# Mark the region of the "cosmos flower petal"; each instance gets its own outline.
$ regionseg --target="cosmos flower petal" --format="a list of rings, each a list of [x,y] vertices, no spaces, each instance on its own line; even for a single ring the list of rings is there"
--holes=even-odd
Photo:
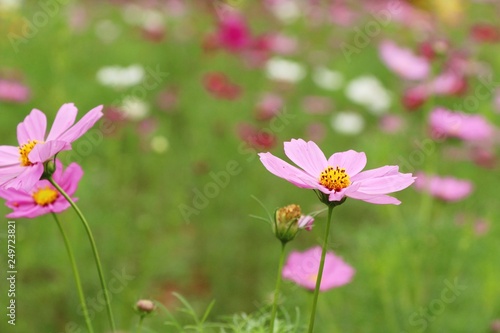
[[[60,179],[59,184],[65,191],[69,196],[73,195],[76,191],[78,184],[81,179],[83,175],[83,170],[80,165],[76,163],[72,163],[64,170],[64,174],[60,174],[59,177]],[[62,171],[62,165],[59,161],[58,169]]]
[[[36,205],[32,203],[31,203],[27,205],[23,205],[21,209],[17,209],[10,213],[5,216],[8,218],[21,218],[25,217],[28,218],[32,218],[37,217],[44,214],[44,212],[41,212],[39,207]]]
[[[349,193],[357,191],[361,185],[360,183],[355,183],[350,186],[339,191],[330,191],[329,196],[329,201],[338,201],[342,200],[345,196],[349,196]]]
[[[370,194],[385,194],[399,191],[409,186],[414,183],[415,179],[411,174],[396,174],[398,175],[393,175],[376,178],[368,179],[361,181],[361,185],[358,191],[363,193]]]
[[[336,153],[331,156],[328,160],[328,164],[333,167],[345,168],[347,174],[352,177],[359,173],[366,165],[367,159],[365,153],[361,152],[357,152],[353,150],[348,150],[350,151]]]
[[[346,195],[347,196],[351,198],[360,200],[374,204],[390,204],[399,205],[401,202],[397,199],[393,197],[386,195],[373,195],[355,191]]]
[[[17,126],[17,136],[19,145],[21,146],[27,143],[31,140],[45,141],[45,135],[47,122],[45,114],[39,110],[33,109],[29,115]]]
[[[276,157],[270,153],[259,153],[260,159],[268,171],[281,178],[282,178],[299,187],[311,189],[318,187],[317,182],[314,188],[311,184],[314,179],[309,175],[303,171],[295,167]],[[308,180],[307,182],[302,179]]]
[[[301,139],[293,139],[289,142],[285,142],[284,147],[285,153],[290,160],[303,169],[309,174],[314,177],[318,177],[322,171],[326,169],[328,166],[326,158],[323,153],[320,149],[314,142],[310,141],[306,142]]]
[[[28,155],[29,160],[33,163],[43,163],[61,151],[66,149],[71,146],[67,142],[63,141],[49,141],[42,144],[37,144]]]
[[[40,180],[44,170],[43,164],[38,163],[28,167],[22,167],[22,171],[14,178],[2,184],[2,188],[7,189],[12,188],[23,191],[28,192],[32,189],[36,182]]]
[[[47,141],[55,140],[75,123],[76,116],[78,111],[73,103],[66,103],[61,106],[57,114],[53,124],[50,132],[47,138]]]
[[[352,177],[351,176],[351,181],[356,182],[361,181],[367,179],[374,178],[391,175],[395,175],[399,173],[399,167],[397,166],[384,166],[382,167],[365,171],[362,172]]]
[[[103,106],[101,105],[91,110],[81,119],[72,127],[58,137],[58,140],[65,141],[70,143],[76,140],[86,133],[103,115],[102,110]]]
[[[0,167],[4,166],[19,165],[20,163],[20,157],[18,148],[13,146],[0,146]]]

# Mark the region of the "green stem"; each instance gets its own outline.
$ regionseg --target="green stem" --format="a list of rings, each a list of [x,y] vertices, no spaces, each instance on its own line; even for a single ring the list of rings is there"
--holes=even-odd
[[[112,333],[116,331],[114,320],[110,304],[109,294],[104,277],[101,264],[98,253],[95,241],[91,231],[89,225],[84,216],[78,207],[67,193],[53,180],[52,176],[49,176],[47,179],[63,196],[70,204],[77,214],[81,220],[83,224],[90,242],[97,268],[101,285],[104,295],[108,315],[109,321],[112,329]]]
[[[320,264],[318,271],[315,289],[311,314],[308,333],[312,333],[313,331],[317,304],[322,277],[327,248],[331,222],[332,212],[335,205],[328,205],[328,220],[326,225],[326,229],[324,241],[322,249]]]
[[[270,325],[270,333],[274,333],[274,326],[277,310],[277,304],[279,296],[280,289],[282,277],[281,278],[284,263],[285,251],[286,242],[282,242],[280,258],[279,263],[274,296]]]
[[[85,299],[82,287],[79,273],[70,243],[62,226],[56,214],[52,213],[53,216],[64,240],[65,245],[70,261],[75,281],[80,302],[83,313],[87,327],[89,333],[94,333],[93,329]]]
[[[143,321],[145,316],[141,315],[139,321],[136,331],[136,333],[141,333],[142,331],[142,327]]]

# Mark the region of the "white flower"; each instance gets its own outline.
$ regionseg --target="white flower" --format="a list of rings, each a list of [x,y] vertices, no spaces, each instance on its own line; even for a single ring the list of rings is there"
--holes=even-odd
[[[301,9],[295,0],[281,0],[277,1],[271,5],[271,10],[276,17],[285,23],[290,23],[298,19],[301,15]]]
[[[138,84],[142,82],[144,78],[145,74],[144,68],[140,65],[135,64],[128,67],[113,66],[109,66],[101,68],[97,73],[97,81],[101,84],[105,86],[113,87],[119,89],[130,87]]]
[[[128,96],[124,98],[120,109],[125,117],[126,118],[132,120],[140,120],[144,118],[148,115],[149,111],[149,105],[144,101],[134,96]]]
[[[21,0],[0,0],[0,10],[12,11],[20,9],[22,2]]]
[[[355,112],[349,111],[344,111],[333,115],[331,119],[331,125],[333,129],[337,132],[344,134],[351,135],[356,135],[362,132],[364,128],[364,118],[359,114]]]
[[[346,95],[350,100],[363,106],[373,113],[379,115],[387,112],[391,104],[391,98],[387,90],[383,87],[378,79],[373,76],[362,76],[350,81],[346,88]]]
[[[267,61],[266,65],[266,69],[267,77],[273,80],[290,82],[293,83],[297,82],[304,78],[305,74],[305,68],[301,65],[299,63],[284,59],[275,57]]]
[[[314,71],[313,80],[317,86],[326,90],[333,91],[340,89],[344,81],[343,75],[339,72],[333,71],[325,67],[317,67]]]

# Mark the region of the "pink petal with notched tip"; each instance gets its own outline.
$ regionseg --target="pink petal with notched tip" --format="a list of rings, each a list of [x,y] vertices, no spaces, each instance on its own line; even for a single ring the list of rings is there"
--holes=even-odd
[[[65,132],[58,137],[58,140],[63,141],[70,143],[76,140],[86,133],[103,115],[102,110],[103,106],[101,105],[91,110],[74,125]]]
[[[349,150],[349,151],[337,153],[333,154],[328,160],[328,165],[334,167],[345,168],[347,174],[352,177],[359,173],[366,165],[367,159],[365,153],[357,152],[353,150]]]
[[[47,141],[55,140],[67,130],[75,123],[76,116],[78,111],[76,107],[75,107],[73,103],[68,103],[62,105],[58,111],[50,132],[47,138]]]
[[[47,122],[45,114],[39,110],[33,109],[29,115],[17,126],[17,136],[19,145],[21,146],[27,143],[31,140],[45,141],[45,135]]]
[[[307,142],[301,139],[293,139],[289,142],[285,142],[284,147],[285,153],[290,160],[303,169],[310,175],[314,177],[319,178],[321,172],[325,170],[328,166],[326,158],[323,153],[320,149],[315,143],[311,141]]]

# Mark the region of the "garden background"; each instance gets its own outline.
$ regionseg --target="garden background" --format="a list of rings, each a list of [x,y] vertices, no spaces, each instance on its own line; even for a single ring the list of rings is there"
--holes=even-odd
[[[215,299],[211,320],[242,312],[253,313],[271,300],[280,246],[270,226],[249,216],[266,214],[259,201],[270,211],[293,202],[301,205],[303,213],[323,208],[312,191],[300,189],[268,173],[256,153],[269,151],[284,158],[282,143],[296,137],[315,141],[327,155],[350,149],[367,153],[369,169],[388,164],[398,164],[402,172],[434,174],[468,180],[474,185],[470,194],[452,201],[412,187],[395,195],[403,204],[379,206],[352,199],[334,210],[330,248],[357,270],[352,283],[320,294],[316,332],[490,332],[493,321],[500,318],[498,164],[500,44],[499,5],[496,1],[381,1],[178,1],[0,1],[0,141],[2,145],[16,145],[16,127],[34,107],[46,113],[50,124],[61,104],[72,102],[79,108],[79,117],[97,105],[104,105],[105,117],[67,152],[59,154],[63,163],[78,162],[85,172],[75,196],[93,228],[107,279],[119,281],[111,298],[118,328],[131,333],[138,320],[132,307],[139,298],[151,298],[173,311],[180,305],[171,292],[181,293],[200,314]],[[51,216],[16,220],[17,326],[7,325],[6,252],[7,218],[0,224],[1,332],[76,332],[84,327],[64,245]],[[418,83],[391,69],[381,56],[381,45],[389,41],[429,61],[431,73],[421,82],[430,83],[457,57],[462,65],[459,84],[441,93],[411,94]],[[437,107],[484,116],[496,133],[486,142],[434,137],[429,128],[429,114]],[[98,300],[99,285],[88,243],[73,211],[67,210],[60,217],[70,236],[83,277],[83,283],[98,332],[108,330],[104,307]],[[312,294],[286,281],[283,288],[284,308],[295,319],[298,311],[305,325]],[[321,242],[326,216],[320,213],[311,232],[302,231],[287,250],[303,250]],[[163,324],[167,317],[160,311],[144,324],[156,332],[174,331]],[[0,215],[5,216],[10,210],[2,205]]]

